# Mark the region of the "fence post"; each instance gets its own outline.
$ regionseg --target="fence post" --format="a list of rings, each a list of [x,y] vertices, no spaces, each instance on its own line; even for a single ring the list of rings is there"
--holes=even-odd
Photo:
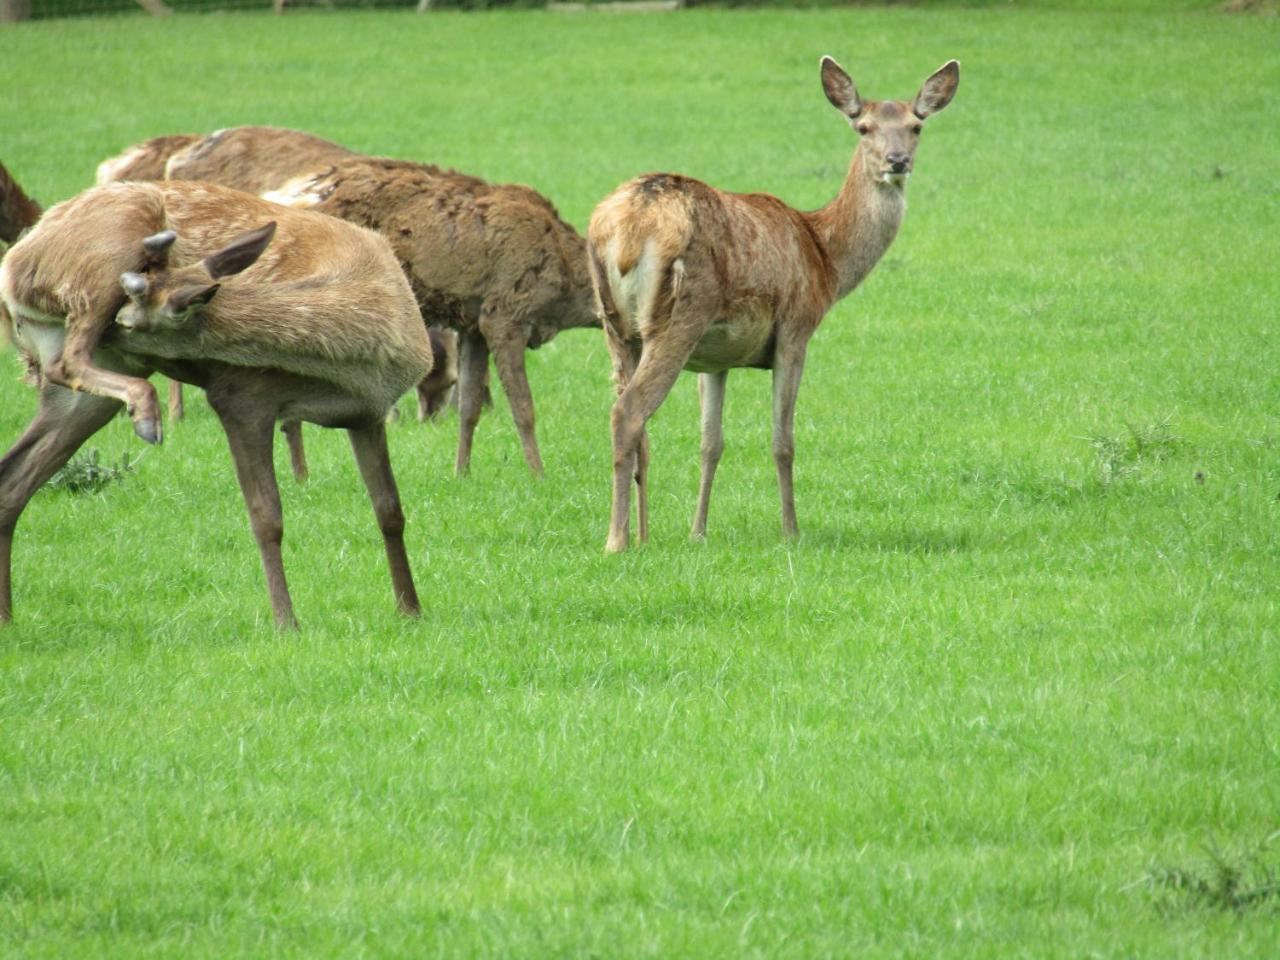
[[[10,23],[30,19],[30,0],[0,0],[0,22]]]

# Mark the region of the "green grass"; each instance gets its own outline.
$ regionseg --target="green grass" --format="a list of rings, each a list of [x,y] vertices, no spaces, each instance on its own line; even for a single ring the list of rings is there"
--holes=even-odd
[[[1280,924],[1274,896],[1225,907],[1206,851],[1270,851],[1250,881],[1276,876],[1273,835],[1280,825],[1280,503],[1280,355],[1275,336],[1280,216],[1280,21],[1214,14],[857,8],[816,12],[695,10],[678,16],[308,14],[38,23],[0,30],[2,161],[46,203],[86,187],[98,160],[145,136],[243,123],[292,124],[365,150],[432,161],[542,189],[582,229],[596,200],[633,174],[668,168],[813,208],[835,193],[853,138],[820,93],[818,56],[838,56],[868,97],[907,96],[948,56],[964,63],[958,98],[925,132],[902,234],[865,286],[831,312],[812,345],[797,419],[799,543],[783,544],[768,440],[768,375],[734,372],[708,543],[688,544],[699,448],[694,380],[685,376],[652,422],[652,543],[623,557],[607,557],[609,362],[599,334],[568,333],[530,358],[547,479],[531,483],[502,397],[480,426],[472,478],[450,477],[457,419],[424,428],[407,416],[390,429],[425,618],[398,620],[370,510],[342,435],[310,430],[311,482],[293,485],[280,450],[288,570],[303,633],[277,636],[224,440],[203,400],[119,481],[90,494],[41,492],[22,519],[15,546],[16,623],[0,635],[0,955],[20,957],[1274,957]],[[0,438],[16,438],[35,408],[15,359],[0,357]],[[117,419],[90,442],[107,465],[142,453],[127,421]]]

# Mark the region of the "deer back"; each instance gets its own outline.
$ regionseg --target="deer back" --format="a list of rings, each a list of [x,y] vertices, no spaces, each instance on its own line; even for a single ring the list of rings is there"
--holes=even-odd
[[[338,144],[303,132],[285,128],[254,126],[244,126],[217,131],[196,141],[172,156],[166,166],[165,175],[168,180],[195,180],[211,182],[257,194],[276,187],[290,178],[319,169],[353,155],[352,151]]]

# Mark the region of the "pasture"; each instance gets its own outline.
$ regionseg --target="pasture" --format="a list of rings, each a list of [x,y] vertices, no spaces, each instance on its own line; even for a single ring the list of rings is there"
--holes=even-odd
[[[686,373],[651,422],[651,542],[608,557],[610,368],[601,334],[572,330],[528,357],[546,479],[531,480],[500,390],[480,425],[470,478],[452,477],[457,415],[421,426],[407,397],[389,432],[424,618],[396,617],[379,539],[344,436],[308,428],[311,481],[297,486],[278,445],[287,567],[302,633],[277,634],[223,434],[197,390],[161,448],[144,448],[121,417],[88,442],[105,465],[134,460],[122,480],[90,493],[42,490],[20,521],[14,547],[15,624],[0,631],[0,955],[19,957],[1266,957],[1280,941],[1275,881],[1280,868],[1280,351],[1276,338],[1280,212],[1280,20],[1210,11],[947,9],[691,10],[673,15],[290,13],[39,22],[1,29],[0,160],[46,206],[89,185],[97,162],[140,138],[248,123],[295,126],[369,152],[427,161],[540,189],[580,231],[597,201],[629,176],[664,169],[814,209],[837,193],[856,139],[821,93],[818,56],[834,54],[869,98],[909,98],[946,58],[962,61],[960,93],[924,130],[901,235],[863,286],[830,313],[812,343],[796,416],[798,542],[783,542],[769,441],[768,373],[730,374],[721,462],[706,543],[689,543],[699,447],[695,379]],[[11,349],[0,357],[0,446],[16,439],[36,405]]]

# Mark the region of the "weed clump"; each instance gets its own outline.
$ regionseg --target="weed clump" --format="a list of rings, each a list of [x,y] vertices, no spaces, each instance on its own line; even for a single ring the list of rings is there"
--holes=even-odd
[[[102,461],[96,447],[75,456],[47,481],[48,488],[73,494],[90,494],[98,492],[110,485],[123,480],[126,474],[132,472],[137,460],[130,460],[127,453],[122,455],[118,464]]]
[[[1146,881],[1151,892],[1167,897],[1166,907],[1188,906],[1240,913],[1252,909],[1269,908],[1273,910],[1280,906],[1280,853],[1269,849],[1280,833],[1276,831],[1251,850],[1234,854],[1210,847],[1204,862],[1189,868],[1169,867],[1154,868],[1148,871]]]

